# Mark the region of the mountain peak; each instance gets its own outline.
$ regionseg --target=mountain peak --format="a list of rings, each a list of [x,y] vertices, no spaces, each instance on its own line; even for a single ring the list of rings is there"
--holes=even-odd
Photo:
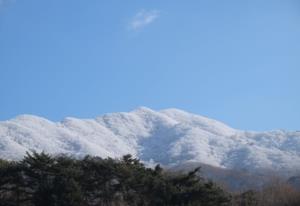
[[[131,113],[144,114],[153,114],[157,113],[157,112],[147,107],[141,106],[131,111]]]

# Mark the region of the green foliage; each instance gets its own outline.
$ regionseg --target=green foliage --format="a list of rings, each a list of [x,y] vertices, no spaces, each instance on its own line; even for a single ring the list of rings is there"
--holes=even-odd
[[[178,173],[166,172],[158,165],[153,169],[145,167],[138,159],[134,158],[130,155],[126,155],[122,159],[118,160],[87,156],[82,159],[77,159],[66,156],[61,156],[53,157],[44,153],[34,153],[28,154],[22,161],[16,162],[0,161],[0,205],[45,206],[112,206],[116,205],[125,206],[199,206],[203,205],[208,206],[228,205],[230,201],[229,195],[211,182],[207,182],[199,176],[199,168],[186,174]]]

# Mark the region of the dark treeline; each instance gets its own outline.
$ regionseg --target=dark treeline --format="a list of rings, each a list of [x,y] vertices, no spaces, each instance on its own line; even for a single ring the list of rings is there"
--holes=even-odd
[[[153,169],[145,167],[139,160],[127,155],[120,159],[104,159],[97,157],[87,156],[81,159],[78,159],[66,156],[53,156],[43,153],[34,153],[26,155],[22,161],[10,161],[0,160],[0,206],[228,206],[300,206],[300,197],[299,193],[287,185],[278,182],[259,191],[249,191],[233,194],[223,190],[212,182],[200,177],[198,168],[188,173],[180,173],[165,171],[158,165]]]
[[[108,159],[86,156],[83,160],[65,156],[59,156],[53,157],[44,153],[33,153],[26,156],[23,160],[16,162],[0,160],[0,206],[7,206],[103,206],[181,206],[206,205],[204,206],[228,205],[230,201],[230,196],[225,192],[214,184],[199,177],[197,169],[188,173],[183,174],[166,172],[158,165],[153,169],[147,168],[138,160],[133,158],[129,155],[124,156],[121,160]]]

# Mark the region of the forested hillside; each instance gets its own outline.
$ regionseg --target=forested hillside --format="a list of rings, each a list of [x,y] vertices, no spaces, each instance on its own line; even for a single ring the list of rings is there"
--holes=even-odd
[[[205,181],[197,175],[199,168],[186,174],[166,173],[159,165],[153,169],[147,168],[138,160],[133,158],[129,155],[124,156],[121,160],[105,159],[87,156],[82,159],[76,159],[65,156],[52,157],[43,153],[40,154],[34,153],[32,155],[28,154],[22,161],[14,162],[10,162],[2,160],[0,164],[0,206],[18,205],[27,206],[84,206],[92,206],[101,205],[105,206],[126,205],[130,206],[147,205],[168,205],[172,206],[193,205],[228,205],[230,199],[229,195],[211,182]]]
[[[87,156],[81,159],[61,155],[59,156],[53,156],[43,153],[27,153],[27,155],[22,161],[12,161],[0,160],[0,206],[202,206],[284,206],[295,206],[300,205],[300,197],[299,193],[287,185],[279,183],[268,186],[259,191],[248,191],[237,193],[229,193],[212,182],[201,177],[201,169],[197,168],[188,173],[181,173],[163,170],[159,165],[152,169],[144,166],[139,160],[134,158],[130,155],[126,155],[121,159],[116,159]]]

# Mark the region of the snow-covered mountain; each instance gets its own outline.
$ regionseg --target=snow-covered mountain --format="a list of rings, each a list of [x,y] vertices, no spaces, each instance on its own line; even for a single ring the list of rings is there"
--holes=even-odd
[[[22,115],[10,120],[0,122],[0,158],[11,159],[21,159],[27,150],[43,151],[54,154],[64,153],[79,156],[88,154],[93,155],[116,158],[129,153],[148,163],[158,163],[168,166],[174,166],[189,163],[200,163],[226,169],[236,169],[248,171],[268,170],[293,173],[300,171],[300,132],[275,131],[265,132],[252,132],[236,130],[220,122],[204,117],[176,109],[170,109],[159,111],[154,111],[148,108],[142,107],[127,113],[116,113],[108,114],[92,119],[85,119],[67,118],[60,122],[53,122],[40,117],[29,115]]]

